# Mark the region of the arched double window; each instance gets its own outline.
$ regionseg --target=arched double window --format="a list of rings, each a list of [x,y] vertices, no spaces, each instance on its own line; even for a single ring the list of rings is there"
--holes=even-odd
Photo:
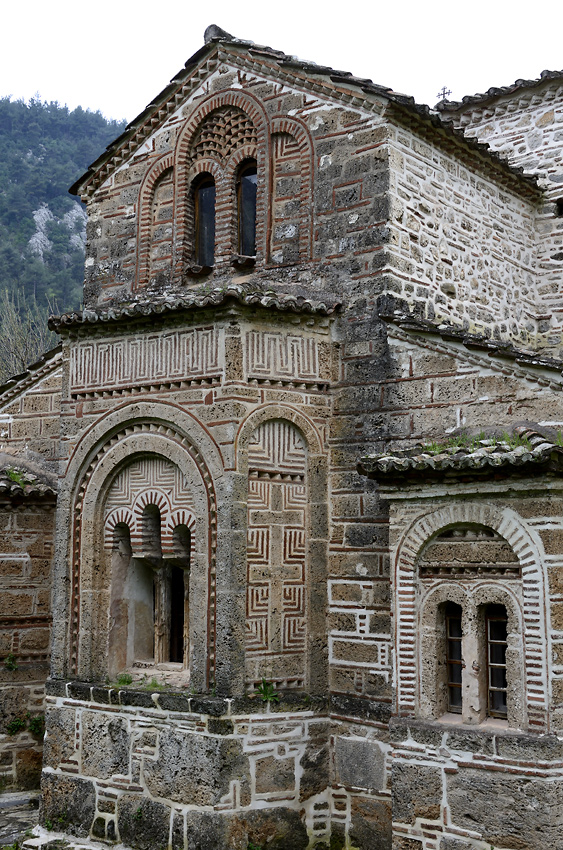
[[[499,604],[488,604],[482,607],[478,616],[471,621],[475,627],[469,635],[464,635],[462,627],[462,606],[449,601],[444,608],[444,635],[445,655],[444,659],[446,692],[446,708],[448,712],[463,714],[464,690],[471,689],[468,679],[475,678],[478,684],[478,695],[481,717],[507,718],[507,695],[508,691],[507,668],[508,622],[506,606]]]
[[[233,175],[233,193],[237,207],[233,212],[234,232],[230,238],[230,252],[223,246],[216,247],[216,220],[217,208],[225,208],[224,200],[220,193],[225,190],[219,187],[219,195],[214,177],[208,172],[201,173],[194,181],[192,185],[194,228],[193,260],[198,269],[192,269],[196,273],[207,273],[215,264],[217,254],[235,254],[235,265],[252,265],[256,254],[256,226],[257,184],[258,178],[256,160],[246,159]]]

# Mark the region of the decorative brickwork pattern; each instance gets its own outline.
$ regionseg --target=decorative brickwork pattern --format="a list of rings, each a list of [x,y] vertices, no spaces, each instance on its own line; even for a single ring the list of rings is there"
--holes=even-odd
[[[126,337],[102,342],[81,342],[72,348],[70,377],[72,394],[76,394],[104,388],[117,389],[164,382],[217,377],[222,373],[220,346],[220,332],[215,326],[203,328],[190,328],[171,335],[153,334]]]
[[[320,377],[318,347],[318,340],[281,332],[251,331],[247,336],[247,373],[249,378],[303,382],[318,381]]]
[[[173,533],[175,526],[182,524],[191,529],[195,524],[194,509],[194,502],[188,482],[180,470],[164,458],[144,458],[135,461],[126,467],[117,477],[112,484],[105,503],[105,546],[110,549],[113,544],[113,531],[118,523],[126,524],[129,528],[133,554],[142,552],[143,540],[143,512],[147,505],[156,505],[160,513],[160,540],[163,557],[174,555]],[[192,547],[196,543],[192,537]]]
[[[306,458],[304,442],[298,432],[289,422],[275,420],[264,423],[256,430],[249,446],[247,577],[247,686],[253,689],[263,676],[285,687],[303,687],[305,683],[306,601],[305,592],[307,574],[306,527],[307,496],[306,491]]]
[[[221,162],[225,161],[238,149],[245,146],[256,147],[257,141],[257,135],[255,126],[249,118],[241,109],[231,106],[226,106],[209,113],[199,126],[192,140],[190,150],[190,156],[192,160],[214,158]]]

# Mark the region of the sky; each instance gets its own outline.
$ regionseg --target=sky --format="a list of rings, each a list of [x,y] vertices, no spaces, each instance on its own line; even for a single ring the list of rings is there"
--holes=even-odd
[[[443,86],[451,90],[450,100],[508,84],[517,79],[535,79],[543,69],[563,70],[563,3],[559,0],[544,0],[537,15],[532,4],[507,0],[417,0],[356,0],[347,4],[336,0],[260,0],[218,0],[212,3],[170,0],[154,4],[144,0],[99,0],[94,4],[79,0],[24,0],[3,4],[1,20],[3,35],[0,57],[0,95],[26,99],[38,94],[42,100],[100,111],[108,118],[133,120],[183,66],[187,59],[202,46],[205,27],[213,22],[239,38],[265,44],[295,56],[348,71],[412,96],[419,102],[434,105]]]

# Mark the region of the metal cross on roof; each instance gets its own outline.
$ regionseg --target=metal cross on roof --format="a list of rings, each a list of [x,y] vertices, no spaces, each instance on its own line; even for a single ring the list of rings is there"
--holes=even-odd
[[[441,100],[443,100],[447,97],[453,93],[445,86],[443,86],[436,96]]]

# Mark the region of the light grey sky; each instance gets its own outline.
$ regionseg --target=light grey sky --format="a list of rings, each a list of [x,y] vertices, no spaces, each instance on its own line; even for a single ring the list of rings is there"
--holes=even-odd
[[[563,1],[543,0],[541,6],[512,0],[375,0],[356,0],[346,3],[329,0],[284,0],[283,4],[265,0],[217,0],[213,3],[168,0],[158,3],[139,0],[98,0],[94,3],[81,0],[22,0],[3,4],[1,19],[3,39],[0,54],[0,95],[27,99],[38,92],[44,100],[102,111],[108,118],[134,118],[202,44],[205,27],[213,22],[238,37],[265,44],[291,54],[364,77],[414,96],[419,102],[435,104],[439,89],[446,84],[452,91],[451,100],[511,83],[518,78],[536,78],[543,69],[563,70]]]

